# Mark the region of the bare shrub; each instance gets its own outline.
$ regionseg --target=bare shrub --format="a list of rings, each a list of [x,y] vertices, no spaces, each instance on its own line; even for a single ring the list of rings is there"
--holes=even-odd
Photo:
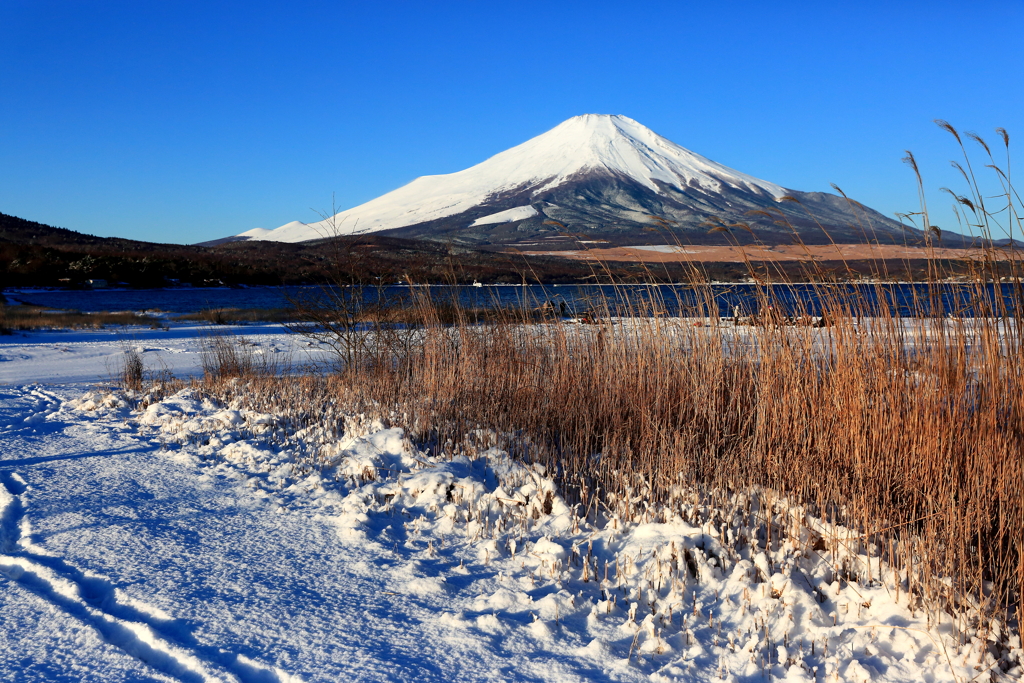
[[[138,349],[128,344],[123,344],[122,362],[118,378],[120,385],[126,390],[134,392],[142,391],[145,378],[145,365],[141,354]]]
[[[277,370],[265,357],[257,355],[253,344],[244,337],[228,333],[211,333],[200,335],[201,363],[205,377],[209,380],[217,380],[229,378],[246,378],[274,374]]]

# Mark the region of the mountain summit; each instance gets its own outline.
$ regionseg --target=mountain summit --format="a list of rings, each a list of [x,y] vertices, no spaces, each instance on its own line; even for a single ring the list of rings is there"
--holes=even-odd
[[[320,222],[308,224],[294,221],[274,230],[254,229],[238,235],[236,239],[300,242],[343,234],[388,231],[396,235],[473,244],[534,244],[537,239],[556,236],[565,229],[622,244],[665,240],[651,234],[652,215],[669,220],[676,238],[693,243],[722,241],[722,233],[708,233],[707,220],[712,216],[727,223],[748,222],[762,242],[791,242],[794,229],[806,243],[887,238],[902,241],[905,235],[901,224],[835,195],[793,191],[724,166],[668,140],[626,116],[586,114],[569,119],[549,131],[458,173],[421,177],[400,188]],[[750,214],[750,210],[766,210],[776,215]]]

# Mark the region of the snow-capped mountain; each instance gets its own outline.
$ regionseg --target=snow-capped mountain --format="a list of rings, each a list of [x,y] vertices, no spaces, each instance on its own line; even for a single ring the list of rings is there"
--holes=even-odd
[[[903,235],[900,224],[834,195],[796,192],[726,167],[670,141],[626,116],[589,114],[571,118],[551,130],[465,170],[451,174],[420,177],[405,186],[320,222],[307,224],[294,221],[271,231],[259,228],[237,235],[236,239],[298,242],[365,232],[393,231],[397,235],[478,244],[516,243],[570,230],[618,242],[638,243],[665,238],[651,235],[652,214],[668,220],[691,242],[723,240],[719,233],[709,235],[705,222],[711,215],[730,223],[742,220],[753,225],[762,241],[790,241],[793,228],[776,224],[783,217],[790,222],[808,243],[828,241],[817,220],[833,238],[859,241],[882,234]],[[749,211],[768,207],[782,216],[749,215]],[[781,199],[793,196],[803,205]]]

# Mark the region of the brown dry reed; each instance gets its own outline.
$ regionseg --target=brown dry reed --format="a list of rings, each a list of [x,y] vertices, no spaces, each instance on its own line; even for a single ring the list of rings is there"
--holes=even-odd
[[[120,368],[117,377],[117,383],[130,392],[138,392],[142,390],[144,385],[146,368],[141,353],[133,346],[128,343],[122,343],[123,354]]]
[[[421,446],[446,455],[496,445],[521,458],[545,464],[579,514],[598,518],[653,519],[684,504],[726,505],[735,493],[755,495],[854,530],[854,539],[833,536],[827,549],[881,558],[892,573],[891,583],[928,610],[975,615],[974,629],[998,638],[1020,629],[1024,588],[1024,353],[1020,264],[991,250],[973,266],[968,291],[973,317],[932,315],[948,274],[932,268],[913,316],[899,318],[885,302],[888,291],[879,285],[872,297],[827,284],[816,285],[830,327],[785,325],[781,319],[763,318],[760,325],[730,326],[719,321],[708,279],[694,263],[692,287],[703,293],[703,305],[688,318],[661,317],[660,290],[652,288],[614,319],[609,301],[595,301],[592,326],[539,321],[529,307],[505,311],[482,324],[455,309],[434,306],[428,289],[418,290],[401,314],[417,325],[354,327],[352,310],[337,310],[335,331],[319,315],[320,335],[332,335],[340,366],[330,374],[281,377],[265,373],[246,383],[206,382],[205,391],[250,401],[256,408],[295,415],[298,424],[341,425],[343,412],[364,412],[404,426]],[[994,224],[1011,232],[1020,229],[1021,203],[1003,170],[997,170],[1006,206],[1000,206],[974,182],[959,205],[989,238]],[[247,360],[231,357],[223,338],[213,338],[208,380],[245,374]],[[872,581],[870,564],[843,567],[845,581]],[[769,547],[783,538],[770,513],[761,513]],[[991,296],[997,271],[1011,290],[1006,298]],[[930,229],[926,210],[917,217]]]
[[[98,329],[110,326],[143,325],[152,326],[162,324],[152,318],[131,312],[104,312],[87,313],[72,311],[55,310],[36,306],[6,306],[0,302],[0,333],[16,331],[24,331],[50,329]]]
[[[249,309],[229,308],[210,308],[199,311],[176,315],[173,319],[180,322],[190,321],[203,322],[219,325],[228,325],[240,323],[285,323],[297,321],[297,311],[290,308]]]
[[[200,362],[203,370],[204,380],[211,383],[219,380],[235,378],[253,378],[279,376],[290,374],[290,358],[281,363],[266,354],[258,352],[254,344],[243,336],[237,336],[231,333],[208,332],[200,335]]]

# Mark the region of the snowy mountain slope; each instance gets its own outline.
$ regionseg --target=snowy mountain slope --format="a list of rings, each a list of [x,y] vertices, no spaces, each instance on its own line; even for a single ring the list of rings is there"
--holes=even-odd
[[[552,232],[550,221],[557,220],[569,228],[635,241],[654,214],[670,219],[697,236],[707,234],[700,224],[713,214],[733,222],[744,219],[748,211],[773,206],[799,230],[820,231],[803,210],[780,200],[788,194],[807,204],[817,219],[834,228],[860,224],[856,241],[864,240],[864,218],[868,217],[868,229],[899,233],[899,224],[869,210],[859,213],[837,197],[796,192],[729,168],[682,147],[625,116],[587,114],[570,119],[551,130],[468,169],[452,174],[420,177],[405,186],[320,222],[306,224],[294,221],[272,231],[251,230],[238,236],[254,240],[297,242],[356,233],[395,230],[404,236],[475,243],[507,243]],[[763,218],[754,221],[769,233],[783,232],[774,222]],[[827,238],[822,235],[810,235],[810,241]]]
[[[238,237],[245,237],[259,239],[264,237],[269,234],[272,230],[264,228],[255,228],[239,234]]]
[[[499,223],[505,223],[518,221],[538,215],[538,211],[534,207],[527,205],[528,206],[517,207],[479,218],[472,223],[470,227]]]

